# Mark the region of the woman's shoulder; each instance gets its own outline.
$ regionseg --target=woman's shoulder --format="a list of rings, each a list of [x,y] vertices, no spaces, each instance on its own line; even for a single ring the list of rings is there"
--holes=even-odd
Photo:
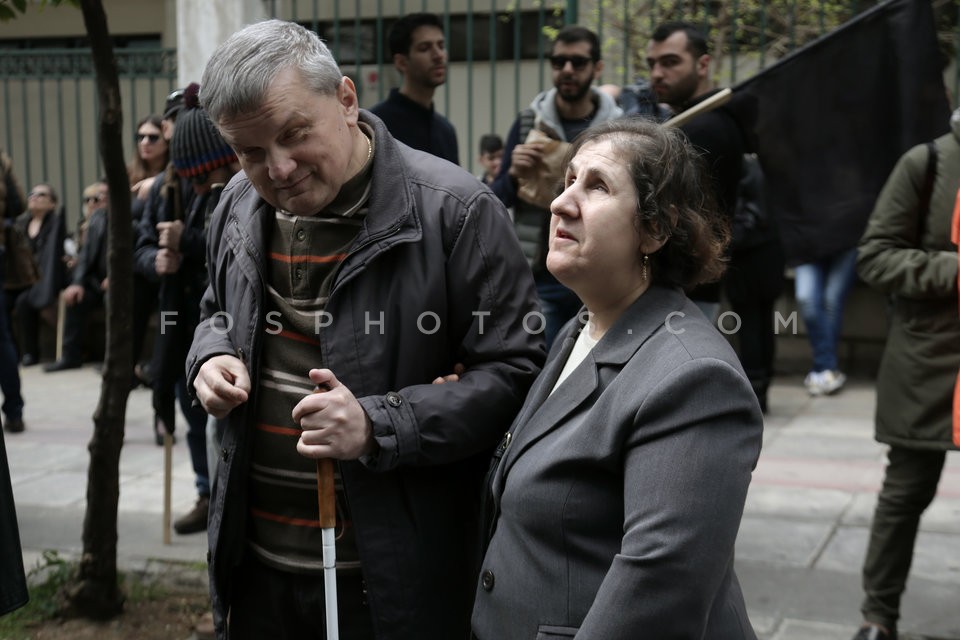
[[[693,303],[664,315],[660,326],[641,351],[646,350],[648,357],[654,351],[659,351],[662,358],[669,358],[677,364],[696,361],[698,366],[725,369],[731,367],[740,372],[739,359],[729,341],[729,336],[736,334],[740,326],[739,320],[733,312],[726,313],[714,322],[704,316]]]

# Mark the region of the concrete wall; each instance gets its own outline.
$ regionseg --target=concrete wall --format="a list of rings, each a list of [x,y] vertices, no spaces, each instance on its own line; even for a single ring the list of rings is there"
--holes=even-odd
[[[76,36],[81,37],[86,35],[82,14],[79,8],[65,3],[59,6],[49,6],[41,9],[37,4],[30,2],[26,13],[9,22],[0,22],[0,39],[31,37]],[[171,38],[175,37],[175,28],[168,15],[166,3],[175,4],[174,0],[102,0],[111,32],[120,35],[149,34],[169,34]],[[166,46],[175,46],[172,38]]]

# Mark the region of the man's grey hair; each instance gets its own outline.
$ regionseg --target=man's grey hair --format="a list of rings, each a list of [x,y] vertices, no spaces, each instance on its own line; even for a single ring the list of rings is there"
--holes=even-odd
[[[334,95],[342,79],[342,74],[330,51],[317,34],[295,23],[273,19],[249,25],[232,35],[214,51],[202,74],[200,100],[212,121],[219,126],[220,120],[256,111],[268,97],[271,83],[279,73],[289,68],[297,69],[306,86],[321,95]]]

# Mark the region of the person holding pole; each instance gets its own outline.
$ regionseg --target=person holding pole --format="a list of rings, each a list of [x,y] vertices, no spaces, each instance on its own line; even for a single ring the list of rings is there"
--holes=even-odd
[[[206,446],[207,415],[188,397],[183,365],[198,319],[200,298],[206,287],[207,224],[226,183],[236,171],[236,158],[232,149],[221,137],[193,94],[187,97],[178,118],[171,142],[171,162],[174,170],[164,175],[162,206],[153,207],[144,213],[134,257],[136,266],[145,277],[159,285],[159,329],[155,339],[155,375],[152,398],[158,433],[164,434],[164,447],[169,446],[166,436],[173,435],[177,403],[187,423],[187,442],[195,477],[197,499],[193,508],[173,523],[174,530],[181,535],[201,532],[207,528],[210,487]],[[192,193],[185,208],[181,206],[178,188]]]
[[[709,102],[717,100],[730,90],[713,87],[710,77],[711,58],[706,37],[698,28],[688,22],[665,22],[655,29],[646,49],[652,87],[661,102],[668,104],[676,115],[669,122],[686,121],[679,126],[694,146],[702,151],[724,225],[733,228],[739,189],[744,173],[744,154],[748,151],[742,131],[732,113],[722,107],[709,109]],[[767,410],[768,390],[773,378],[775,350],[774,305],[781,292],[784,278],[784,255],[776,225],[769,224],[759,239],[741,243],[735,233],[727,251],[729,266],[722,281],[699,286],[690,292],[690,297],[711,321],[719,319],[721,285],[740,326],[737,332],[739,358],[763,410]]]
[[[209,286],[201,301],[201,317],[187,361],[188,386],[207,412],[225,423],[222,452],[210,504],[210,584],[218,638],[324,638],[326,622],[321,527],[318,517],[317,460],[332,459],[335,474],[338,613],[342,638],[443,640],[467,636],[479,546],[479,495],[490,454],[513,418],[544,359],[543,339],[531,329],[539,326],[534,285],[502,204],[469,173],[442,159],[397,143],[379,118],[359,108],[356,90],[316,34],[292,22],[269,20],[243,28],[215,50],[203,74],[200,99],[244,169],[227,186],[209,227]],[[457,384],[430,384],[453,370],[459,362],[466,367]]]

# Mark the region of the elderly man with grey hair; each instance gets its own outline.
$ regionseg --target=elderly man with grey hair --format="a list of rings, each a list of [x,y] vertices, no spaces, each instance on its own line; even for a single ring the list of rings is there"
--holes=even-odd
[[[317,35],[293,23],[272,20],[245,27],[217,49],[203,73],[201,101],[244,168],[227,186],[209,227],[209,286],[201,304],[201,320],[186,364],[190,388],[207,412],[226,421],[222,459],[210,504],[210,581],[218,638],[323,638],[324,606],[320,530],[317,525],[316,458],[333,458],[337,461],[338,575],[341,637],[422,640],[466,637],[476,572],[480,485],[490,452],[515,415],[544,358],[542,339],[525,327],[539,327],[532,279],[501,203],[470,174],[444,160],[398,144],[379,119],[358,107],[357,92]],[[430,384],[441,379],[456,380],[457,384]]]

